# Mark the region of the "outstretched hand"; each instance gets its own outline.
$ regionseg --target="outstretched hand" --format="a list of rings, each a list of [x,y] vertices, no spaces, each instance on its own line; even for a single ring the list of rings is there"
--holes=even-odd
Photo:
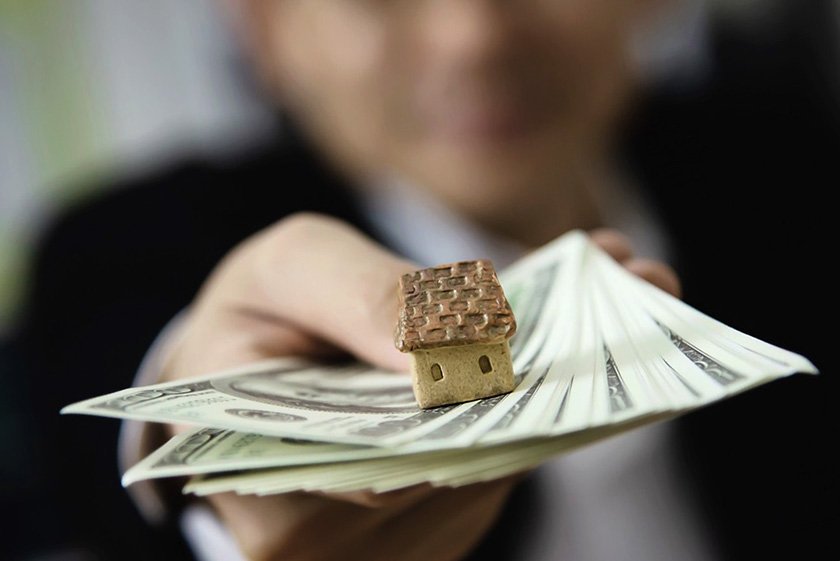
[[[340,221],[320,215],[298,214],[283,220],[242,243],[221,262],[205,284],[183,321],[177,344],[166,361],[164,379],[175,380],[277,356],[292,355],[317,358],[347,353],[385,369],[408,372],[408,358],[393,347],[393,332],[397,315],[396,281],[401,275],[420,267],[398,257]],[[478,543],[497,518],[518,478],[511,477],[454,489],[422,485],[382,494],[367,492],[332,494],[299,492],[265,497],[218,494],[206,497],[248,558],[259,560],[330,560],[365,559],[369,561],[461,559]],[[592,231],[591,239],[630,271],[678,297],[681,288],[675,272],[662,263],[634,258],[628,240],[613,230]]]

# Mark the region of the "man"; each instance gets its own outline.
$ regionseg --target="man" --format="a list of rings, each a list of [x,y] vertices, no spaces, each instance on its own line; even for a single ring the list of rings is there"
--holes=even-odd
[[[658,3],[645,0],[504,3],[487,0],[392,2],[240,1],[233,2],[245,45],[265,86],[280,102],[302,134],[274,153],[236,169],[187,166],[121,196],[77,212],[57,229],[43,254],[24,344],[31,371],[57,373],[68,364],[88,364],[101,373],[135,360],[156,330],[183,308],[150,355],[142,376],[149,380],[191,376],[268,356],[346,352],[377,364],[405,370],[404,358],[391,345],[393,280],[416,265],[447,261],[450,252],[488,250],[502,262],[574,228],[583,228],[631,270],[675,293],[680,287],[671,269],[654,261],[634,259],[628,240],[598,227],[627,225],[647,254],[668,257],[661,228],[640,195],[616,172],[611,146],[622,111],[637,86],[629,53],[634,33],[656,14]],[[179,520],[195,551],[208,559],[220,551],[240,551],[255,559],[457,559],[494,553],[518,559],[716,558],[716,546],[707,541],[682,472],[671,464],[672,431],[639,432],[550,470],[540,470],[520,488],[514,478],[454,490],[417,488],[389,495],[323,496],[296,494],[265,498],[218,495],[204,503],[159,507],[148,494],[137,494],[142,509]],[[693,242],[689,225],[698,222],[686,211],[682,228],[669,223],[682,258],[697,264],[724,236]],[[532,514],[530,543],[518,543],[507,520],[490,532],[498,517],[518,504]],[[62,384],[61,404],[106,391],[101,382],[70,375]],[[445,244],[417,241],[411,233],[430,223],[448,233]],[[115,329],[127,329],[123,343],[103,349],[101,336]],[[82,326],[46,320],[53,305]],[[657,162],[645,171],[661,182],[672,162]],[[404,255],[389,252],[346,223],[351,223]],[[195,298],[191,296],[210,267],[225,254]],[[525,501],[507,498],[527,487],[537,491]],[[80,230],[108,239],[78,243]],[[125,447],[139,453],[142,443],[127,437]],[[63,282],[81,290],[73,304]],[[730,209],[716,209],[720,216],[738,216]],[[146,440],[162,439],[146,426]],[[824,533],[811,527],[812,541]]]

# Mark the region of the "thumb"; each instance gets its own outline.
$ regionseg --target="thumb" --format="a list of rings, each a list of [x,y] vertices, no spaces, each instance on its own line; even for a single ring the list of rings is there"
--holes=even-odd
[[[418,268],[413,264],[396,256],[345,223],[329,217],[312,214],[299,214],[283,220],[256,237],[244,248],[240,259],[246,262],[231,265],[228,272],[220,276],[218,293],[238,305],[261,309],[308,334],[325,340],[353,354],[359,358],[390,370],[408,371],[408,357],[395,348],[393,338],[397,320],[397,290],[399,277]]]

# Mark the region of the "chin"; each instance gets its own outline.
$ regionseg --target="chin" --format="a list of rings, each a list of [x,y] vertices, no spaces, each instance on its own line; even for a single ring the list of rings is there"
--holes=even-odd
[[[488,165],[482,168],[449,167],[445,173],[438,173],[434,179],[429,181],[428,186],[444,201],[464,214],[485,223],[495,223],[506,222],[515,216],[520,216],[535,204],[547,203],[551,198],[544,187],[546,183],[537,180],[533,173],[528,174],[521,170]]]
[[[550,192],[561,183],[563,164],[550,150],[514,149],[493,151],[453,150],[438,150],[416,151],[408,168],[413,176],[448,202],[462,209],[470,208],[479,211],[496,213],[496,209],[506,212],[514,212],[518,209],[549,198]],[[419,158],[420,153],[425,153],[425,157]]]

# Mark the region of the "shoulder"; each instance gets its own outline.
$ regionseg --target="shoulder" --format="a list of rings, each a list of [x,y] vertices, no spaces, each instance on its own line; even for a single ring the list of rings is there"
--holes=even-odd
[[[31,327],[51,325],[57,330],[66,319],[67,329],[82,316],[106,326],[123,317],[133,317],[138,324],[144,317],[148,333],[143,334],[144,341],[152,337],[156,329],[191,301],[206,277],[227,252],[244,239],[286,215],[303,210],[331,214],[350,222],[359,222],[349,187],[313,158],[285,149],[263,150],[235,163],[221,163],[195,159],[184,160],[132,179],[116,182],[65,208],[49,220],[32,252],[26,286],[20,308],[21,325]]]
[[[176,260],[179,269],[189,265],[204,270],[211,266],[239,241],[288,214],[303,210],[334,214],[351,221],[355,220],[352,201],[346,185],[314,158],[295,150],[274,147],[260,150],[234,162],[216,162],[194,158],[175,162],[140,176],[121,180],[96,189],[95,193],[62,210],[50,220],[36,246],[35,271],[59,267],[81,261],[130,267]]]
[[[285,214],[301,209],[308,209],[331,197],[347,196],[338,179],[328,174],[313,159],[303,159],[286,149],[265,149],[233,162],[219,162],[196,158],[178,160],[140,175],[96,187],[90,195],[63,209],[53,217],[42,238],[42,242],[52,242],[67,246],[80,240],[93,245],[110,244],[109,239],[101,239],[105,234],[122,242],[125,250],[137,245],[182,243],[198,236],[206,243],[213,239],[228,236],[246,235]]]

